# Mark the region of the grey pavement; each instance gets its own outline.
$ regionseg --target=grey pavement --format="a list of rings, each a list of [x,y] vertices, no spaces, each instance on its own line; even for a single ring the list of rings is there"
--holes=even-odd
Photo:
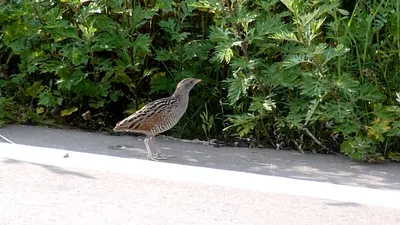
[[[17,144],[0,143],[0,225],[97,224],[250,224],[317,225],[330,224],[334,225],[355,224],[400,224],[400,164],[391,163],[369,164],[357,163],[342,157],[329,155],[303,154],[293,151],[280,151],[269,149],[232,148],[228,147],[217,148],[199,143],[178,141],[157,137],[157,143],[163,152],[177,156],[167,161],[153,162],[146,159],[143,137],[129,136],[116,136],[73,130],[52,129],[26,126],[9,125],[0,129],[0,134]],[[118,145],[127,146],[122,149]]]

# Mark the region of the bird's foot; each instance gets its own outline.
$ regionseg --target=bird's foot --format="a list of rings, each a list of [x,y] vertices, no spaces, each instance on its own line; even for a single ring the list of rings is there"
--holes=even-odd
[[[174,158],[176,156],[174,155],[169,155],[158,153],[157,152],[156,157],[166,159],[170,158]]]
[[[169,158],[165,157],[164,157],[157,155],[153,156],[155,155],[151,155],[149,156],[148,154],[147,158],[154,161],[165,160]]]

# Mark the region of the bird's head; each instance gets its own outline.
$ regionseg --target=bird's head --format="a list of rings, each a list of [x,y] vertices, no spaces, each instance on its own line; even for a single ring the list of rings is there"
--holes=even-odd
[[[201,81],[200,79],[194,78],[186,78],[181,81],[180,82],[177,87],[177,91],[179,89],[183,91],[190,92],[190,91],[195,85]]]

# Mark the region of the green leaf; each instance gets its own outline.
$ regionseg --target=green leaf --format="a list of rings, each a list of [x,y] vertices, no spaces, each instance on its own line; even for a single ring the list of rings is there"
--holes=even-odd
[[[166,20],[161,20],[158,24],[159,26],[171,36],[173,36],[175,34],[179,33],[179,30],[177,21],[173,18],[170,18]]]
[[[328,81],[323,79],[319,79],[314,76],[305,74],[303,74],[303,76],[302,88],[301,94],[304,95],[312,97],[321,97],[325,95],[325,94],[329,89],[329,84],[327,83]]]
[[[265,12],[269,12],[272,11],[273,8],[278,2],[279,4],[280,0],[270,0],[268,1],[259,0],[255,1],[255,3],[256,4],[262,8]]]
[[[379,141],[384,141],[385,139],[383,135],[391,129],[390,125],[389,127],[390,121],[388,120],[381,120],[380,118],[376,118],[373,122],[373,125],[371,126],[367,126],[367,137],[375,139]]]
[[[138,55],[139,56],[143,57],[148,54],[151,53],[150,49],[151,39],[149,35],[147,34],[140,34],[135,38],[137,39],[133,42],[133,46]]]
[[[276,108],[275,102],[270,99],[265,99],[261,97],[254,97],[252,102],[249,108],[249,111],[254,112],[264,113],[265,112],[271,111],[275,108]]]
[[[246,78],[242,75],[241,75],[236,78],[229,78],[224,81],[229,84],[228,95],[228,99],[230,100],[230,104],[232,105],[238,101],[242,96],[246,95],[247,86],[247,82]]]
[[[354,105],[349,102],[328,101],[321,105],[322,111],[323,109],[323,114],[327,119],[328,120],[333,120],[337,123],[346,123],[353,120],[349,118],[353,118],[355,117],[354,110]],[[350,124],[352,123],[351,121]]]
[[[345,122],[339,123],[334,125],[334,131],[337,132],[341,132],[345,137],[350,135],[351,134],[356,133],[360,131],[362,127],[361,126],[359,123],[352,120],[346,120]]]
[[[393,161],[398,162],[400,162],[400,152],[389,152],[388,154],[388,158]]]
[[[156,76],[151,80],[150,93],[150,94],[162,91],[164,92],[171,93],[175,90],[176,84],[170,80],[170,79],[165,76]]]
[[[61,116],[68,116],[77,111],[79,109],[76,107],[71,107],[73,108],[66,109],[61,111]]]
[[[79,24],[79,27],[82,32],[84,37],[85,37],[86,40],[90,40],[95,34],[97,30],[97,29],[92,26],[92,24],[88,27],[85,26],[81,24]]]
[[[110,94],[110,100],[114,102],[117,102],[118,101],[118,97],[122,95],[122,92],[119,90],[115,91]]]
[[[59,89],[62,90],[71,90],[71,88],[77,85],[81,82],[83,81],[86,76],[80,69],[76,69],[78,70],[75,70],[74,74],[72,75],[61,73],[65,70],[58,70],[60,77],[60,78],[56,83]]]
[[[86,65],[88,61],[87,53],[87,49],[86,48],[82,43],[76,42],[74,43],[68,44],[63,47],[60,53],[61,53],[61,55],[69,59],[75,65],[84,64]]]
[[[347,96],[352,97],[352,98],[358,94],[360,87],[359,82],[353,78],[350,74],[346,73],[343,73],[341,77],[339,77],[337,81],[334,83],[339,89],[339,90]]]
[[[131,15],[135,15],[129,18],[131,18],[131,25],[134,29],[138,29],[139,28],[151,19],[157,13],[153,10],[148,9],[140,6],[135,6],[133,11]]]
[[[333,59],[333,58],[345,55],[350,49],[341,44],[340,44],[334,48],[327,48],[323,53],[325,57],[325,63],[326,63]]]
[[[105,103],[105,102],[104,98],[103,100],[97,100],[93,99],[89,101],[89,106],[96,109],[104,107]]]
[[[366,82],[367,83],[361,84],[360,91],[358,98],[358,99],[368,101],[375,102],[382,101],[386,100],[386,96],[380,91],[376,85],[372,84],[370,84]]]
[[[43,84],[42,86],[40,81],[37,81],[33,83],[32,86],[28,87],[25,92],[25,95],[30,97],[35,98],[39,97],[38,95],[46,88]]]
[[[293,12],[291,13],[297,13],[298,9],[300,5],[298,0],[281,0],[282,3],[291,11]]]
[[[196,14],[192,12],[194,11],[196,7],[195,6],[196,0],[187,0],[181,3],[182,16],[182,21],[186,19],[186,17],[197,15]]]
[[[240,115],[232,115],[229,117],[229,121],[233,124],[223,129],[223,131],[233,130],[241,137],[242,137],[248,134],[254,129],[257,124],[257,120],[256,120],[254,115],[250,114],[244,114]]]
[[[351,158],[351,159],[356,160],[365,160],[368,155],[376,152],[376,146],[375,146],[373,141],[363,136],[357,136],[354,138],[350,138],[346,140],[342,143],[340,148],[342,153],[343,153]]]
[[[76,28],[74,27],[59,27],[61,28],[54,29],[54,32],[58,34],[59,36],[63,37],[67,37],[75,39],[79,39],[78,33]]]
[[[308,56],[304,55],[291,55],[287,57],[286,57],[284,61],[283,62],[282,67],[288,69],[286,68],[290,68],[296,66],[300,64],[307,63],[312,63]]]
[[[173,10],[172,6],[172,2],[169,0],[156,0],[156,6],[160,9],[165,10],[163,11],[169,12]]]
[[[57,106],[62,104],[63,99],[62,97],[58,97],[54,96],[51,92],[48,91],[40,93],[39,98],[39,103],[37,104],[45,106],[49,108],[53,108]]]
[[[160,50],[155,50],[156,52],[156,60],[159,61],[167,61],[172,59],[171,54],[167,49],[158,49]]]
[[[187,39],[190,34],[189,32],[183,32],[181,33],[174,33],[172,36],[171,40],[175,40],[179,42],[183,41],[183,40]]]
[[[230,38],[228,29],[223,29],[219,27],[213,26],[210,28],[211,30],[209,37],[209,40],[214,43],[225,42],[231,43],[229,42],[231,42],[231,38]]]
[[[391,124],[391,129],[387,132],[387,136],[391,137],[396,136],[400,136],[400,121],[396,121]]]
[[[269,36],[269,38],[284,41],[293,41],[299,43],[301,43],[296,36],[296,34],[287,30],[280,30],[280,31],[273,34]]]
[[[313,122],[317,120],[317,118],[315,118],[312,120],[311,119],[313,116],[314,118],[315,112],[319,104],[322,99],[323,98],[320,98],[316,100],[312,100],[309,105],[308,107],[308,111],[307,111],[305,120],[304,125],[307,125],[310,121],[310,120]]]
[[[215,47],[215,51],[214,55],[213,60],[220,63],[224,61],[226,61],[226,63],[228,63],[230,62],[232,57],[233,57],[233,52],[231,48],[231,43],[225,42],[221,42]]]

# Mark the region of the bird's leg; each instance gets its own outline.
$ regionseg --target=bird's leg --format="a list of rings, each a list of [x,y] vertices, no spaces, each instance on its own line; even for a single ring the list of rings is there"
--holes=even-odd
[[[149,143],[150,139],[150,136],[147,136],[144,141],[146,148],[148,155],[147,153],[147,158],[148,158],[154,161],[158,161],[156,157],[153,156],[151,151]]]
[[[151,136],[150,139],[151,142],[156,149],[157,150],[156,157],[158,157],[160,159],[166,159],[175,157],[174,155],[170,155],[162,154],[160,150],[156,144],[154,138],[155,140],[154,136]]]

